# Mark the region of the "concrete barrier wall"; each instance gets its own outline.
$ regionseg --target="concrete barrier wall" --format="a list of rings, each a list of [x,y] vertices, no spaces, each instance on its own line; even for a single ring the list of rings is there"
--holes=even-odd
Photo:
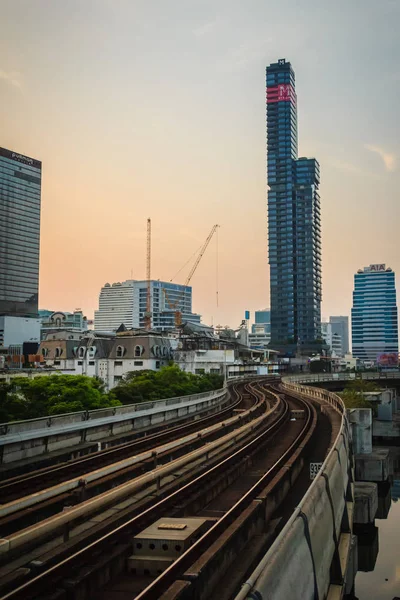
[[[340,593],[335,597],[340,598],[345,588],[354,540],[351,532],[352,522],[352,487],[353,477],[349,427],[344,406],[340,398],[336,395],[317,388],[309,388],[297,384],[285,383],[285,388],[315,399],[322,403],[328,402],[342,417],[340,431],[320,471],[285,527],[249,579],[243,586],[235,600],[242,600],[250,598],[284,600],[291,598],[302,598],[302,600],[326,599],[334,586]]]
[[[217,396],[225,390],[221,389],[215,391],[166,399],[155,401],[94,410],[69,413],[28,420],[0,424],[0,436],[42,429],[46,431],[50,428],[67,425],[80,422],[108,417],[128,414],[137,411],[149,410],[155,408],[159,408],[199,399]]]
[[[355,373],[336,373],[314,374],[302,374],[286,376],[282,379],[286,382],[301,383],[305,385],[309,383],[318,383],[338,381],[353,381],[357,379],[368,380],[380,380],[384,381],[389,380],[400,380],[400,371],[397,372],[389,372],[385,373],[379,372]]]
[[[215,391],[194,395],[109,409],[70,414],[7,424],[7,432],[0,435],[0,463],[4,464],[26,459],[56,451],[106,439],[132,431],[183,418],[207,410],[217,409],[225,400],[227,396],[226,388]]]

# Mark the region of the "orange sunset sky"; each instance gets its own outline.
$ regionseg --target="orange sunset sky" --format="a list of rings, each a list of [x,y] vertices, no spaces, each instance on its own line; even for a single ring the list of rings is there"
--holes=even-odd
[[[350,313],[353,276],[359,267],[383,261],[400,275],[399,228],[400,154],[399,100],[400,96],[400,2],[393,0],[315,1],[223,0],[1,0],[0,29],[0,145],[43,161],[40,287],[40,308],[71,310],[80,306],[90,318],[97,307],[99,290],[104,283],[145,277],[146,217],[152,217],[152,277],[169,280],[204,241],[214,223],[219,223],[219,308],[216,304],[216,238],[212,241],[192,281],[194,310],[208,323],[238,326],[246,308],[252,311],[269,306],[269,271],[267,258],[265,66],[281,57],[291,61],[295,70],[299,126],[299,156],[314,156],[320,161],[323,257],[323,315]],[[183,284],[189,266],[175,280]]]

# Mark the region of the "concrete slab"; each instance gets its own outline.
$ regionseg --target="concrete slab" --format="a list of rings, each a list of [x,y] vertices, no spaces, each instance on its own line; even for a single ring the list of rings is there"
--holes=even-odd
[[[370,482],[356,482],[354,487],[355,489],[355,507],[353,520],[354,524],[366,524],[373,523],[378,507],[378,487],[376,483]]]
[[[355,457],[355,477],[356,481],[369,481],[376,482],[387,481],[390,473],[390,468],[389,449],[385,448],[374,448],[372,452],[368,454],[357,454]]]

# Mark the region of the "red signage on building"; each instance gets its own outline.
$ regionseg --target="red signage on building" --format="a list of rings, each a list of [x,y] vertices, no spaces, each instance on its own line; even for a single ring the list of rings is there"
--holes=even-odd
[[[279,85],[267,88],[267,103],[273,103],[283,101],[288,101],[294,104],[296,103],[296,95],[294,90],[291,84],[279,84]]]

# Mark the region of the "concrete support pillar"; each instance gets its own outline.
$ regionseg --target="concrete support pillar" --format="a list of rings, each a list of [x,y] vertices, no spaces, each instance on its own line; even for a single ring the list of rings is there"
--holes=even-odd
[[[378,507],[378,487],[376,483],[370,482],[355,482],[355,500],[353,520],[354,524],[361,525],[371,524],[374,521]]]
[[[352,426],[352,430],[353,450],[355,454],[368,454],[372,452],[372,409],[348,409],[348,414],[349,420]]]

